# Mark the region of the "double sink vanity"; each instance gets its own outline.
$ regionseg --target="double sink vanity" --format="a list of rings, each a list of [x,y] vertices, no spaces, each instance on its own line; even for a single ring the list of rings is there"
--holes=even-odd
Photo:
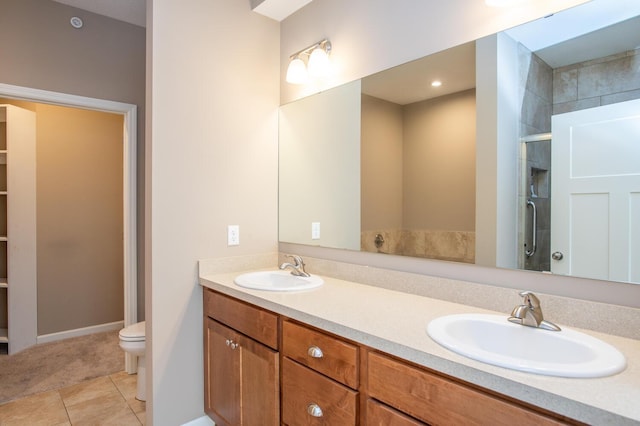
[[[557,331],[542,328],[551,323],[542,318],[542,305],[532,293],[514,294],[514,312],[498,312],[305,272],[301,258],[283,270],[271,269],[226,273],[200,267],[200,280],[204,293],[205,412],[219,425],[261,424],[394,425],[445,424],[639,424],[640,370],[640,341],[561,326]]]

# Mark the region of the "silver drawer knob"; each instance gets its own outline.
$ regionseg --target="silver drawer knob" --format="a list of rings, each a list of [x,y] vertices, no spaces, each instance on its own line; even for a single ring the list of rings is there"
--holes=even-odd
[[[232,342],[232,340],[228,339],[226,339],[226,342],[225,342],[227,346],[230,346]]]
[[[314,417],[322,417],[323,415],[322,409],[316,404],[312,403],[308,405],[307,410],[308,414]]]
[[[312,347],[309,347],[307,352],[310,357],[315,358],[321,358],[323,357],[323,353],[321,349],[319,347],[315,346],[310,346]]]

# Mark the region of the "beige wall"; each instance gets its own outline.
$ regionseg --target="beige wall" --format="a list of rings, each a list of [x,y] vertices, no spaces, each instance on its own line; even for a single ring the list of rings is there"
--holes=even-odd
[[[361,148],[360,125],[361,87],[359,80],[281,107],[279,117],[279,240],[328,247],[337,247],[356,250],[360,249],[360,154]],[[312,222],[320,223],[320,239],[312,239],[311,229]]]
[[[405,229],[421,229],[467,231],[475,231],[475,107],[475,89],[462,92],[408,105],[404,109],[404,193],[403,223]]]
[[[362,95],[361,146],[361,173],[362,177],[361,200],[362,230],[402,229],[403,169],[403,108],[399,105],[367,95]]]
[[[108,18],[48,0],[1,0],[0,5],[0,39],[4,41],[0,53],[0,83],[8,84],[134,104],[138,106],[138,237],[139,244],[138,307],[139,318],[144,318],[143,242],[144,146],[145,68],[145,28]],[[84,21],[84,27],[77,31],[68,23],[71,16],[80,16]]]
[[[385,229],[417,229],[475,231],[475,90],[470,90],[402,106],[364,95],[362,101],[362,230]]]
[[[123,119],[122,115],[4,99],[0,98],[0,103],[12,104],[36,112],[36,181],[37,227],[38,335],[43,335],[123,320],[123,194],[122,189]]]
[[[147,383],[147,421],[157,425],[179,425],[203,415],[202,290],[198,284],[197,260],[277,251],[277,161],[279,89],[279,26],[277,22],[252,12],[247,1],[231,0],[155,0],[148,3],[149,92],[149,130],[147,163],[150,167],[151,202],[148,207],[150,249],[147,305],[147,354],[152,373]],[[240,246],[227,247],[226,231],[229,224],[240,225]]]

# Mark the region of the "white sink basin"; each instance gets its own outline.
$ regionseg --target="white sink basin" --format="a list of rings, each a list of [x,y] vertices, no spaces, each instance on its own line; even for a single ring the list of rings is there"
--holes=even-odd
[[[309,277],[300,277],[292,275],[289,271],[258,271],[237,276],[234,280],[235,284],[247,288],[271,291],[293,291],[306,290],[316,288],[323,284],[323,279],[317,276],[313,275]]]
[[[519,371],[551,376],[583,378],[603,377],[618,373],[626,367],[625,357],[616,348],[594,337],[572,330],[551,331],[514,324],[508,321],[506,316],[478,314],[463,314],[439,317],[428,324],[427,331],[430,337],[444,347],[457,353],[482,362]]]

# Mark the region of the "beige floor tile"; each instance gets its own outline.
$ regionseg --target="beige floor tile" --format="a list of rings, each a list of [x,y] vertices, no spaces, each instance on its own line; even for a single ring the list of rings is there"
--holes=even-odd
[[[32,426],[41,425],[47,425],[68,424],[69,418],[66,410],[60,395],[57,391],[50,391],[27,397],[0,405],[0,423],[2,426],[21,425],[28,425]]]
[[[64,403],[67,408],[81,403],[99,398],[111,397],[117,399],[119,398],[123,400],[122,396],[114,384],[108,376],[105,376],[60,389],[59,391]]]
[[[121,426],[140,425],[141,423],[122,397],[118,400],[112,396],[99,397],[94,399],[81,402],[72,406],[67,407],[69,417],[73,425],[116,425]]]
[[[136,413],[136,416],[142,425],[146,425],[146,412],[144,411],[142,412]]]
[[[110,376],[112,380],[135,414],[144,412],[146,408],[146,405],[144,401],[140,401],[136,399],[137,387],[137,374],[130,375],[125,372],[121,372]]]

